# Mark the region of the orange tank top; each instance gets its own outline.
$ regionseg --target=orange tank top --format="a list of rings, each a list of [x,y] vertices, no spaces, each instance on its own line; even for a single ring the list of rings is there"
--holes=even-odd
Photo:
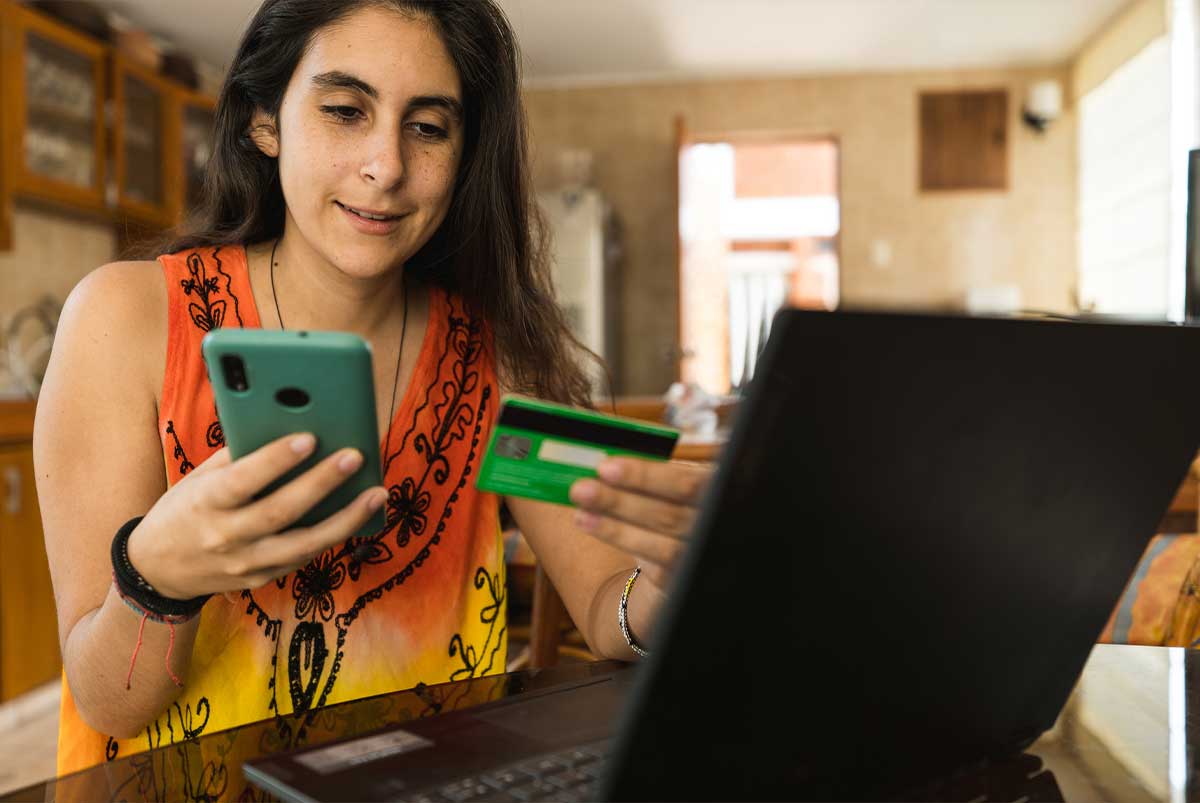
[[[436,288],[431,291],[429,323],[415,370],[392,420],[391,452],[384,455],[387,527],[376,535],[332,548],[301,569],[261,588],[212,597],[203,608],[186,684],[176,700],[136,738],[115,739],[92,729],[78,716],[64,674],[57,766],[60,775],[102,762],[258,720],[273,719],[280,725],[270,748],[282,749],[305,742],[305,727],[291,728],[280,716],[316,711],[329,704],[413,687],[505,671],[506,653],[505,580],[497,496],[476,490],[472,477],[497,414],[497,380],[485,327],[466,311],[461,301]],[[201,248],[160,257],[168,295],[167,361],[158,422],[169,483],[173,484],[225,444],[200,349],[202,337],[215,327],[260,327],[243,247]],[[237,771],[216,797],[239,798],[244,782]],[[167,799],[183,798],[186,789],[155,788],[153,793]],[[224,777],[223,768],[213,767],[207,778]],[[138,660],[161,661],[163,656],[139,655]]]

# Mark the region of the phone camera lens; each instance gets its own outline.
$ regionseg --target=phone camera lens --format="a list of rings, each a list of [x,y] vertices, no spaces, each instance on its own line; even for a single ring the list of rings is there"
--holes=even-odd
[[[244,392],[249,388],[243,360],[238,355],[225,355],[220,359],[226,383],[229,388],[236,392]]]

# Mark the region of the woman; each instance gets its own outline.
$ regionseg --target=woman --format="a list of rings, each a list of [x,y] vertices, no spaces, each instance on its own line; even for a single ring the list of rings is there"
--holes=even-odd
[[[267,0],[249,25],[221,94],[205,200],[192,228],[157,261],[106,264],[76,287],[65,308],[36,418],[35,453],[65,668],[59,751],[59,773],[205,732],[396,689],[501,671],[504,665],[504,576],[496,499],[468,481],[493,424],[498,396],[509,389],[575,404],[588,403],[587,379],[576,361],[579,352],[552,300],[541,247],[531,237],[531,204],[515,41],[501,12],[482,0]],[[361,465],[361,455],[344,450],[261,500],[255,494],[311,452],[314,439],[300,432],[235,461],[225,448],[198,349],[203,333],[219,325],[355,331],[372,345],[386,481],[315,527],[294,529],[292,522]],[[629,660],[652,635],[653,621],[707,474],[692,466],[613,459],[571,490],[578,511],[512,498],[505,501],[595,653]],[[350,536],[381,505],[387,506],[388,529],[365,540]],[[636,566],[644,570],[627,597],[628,629],[617,621],[623,593]],[[280,733],[279,747],[304,736]]]

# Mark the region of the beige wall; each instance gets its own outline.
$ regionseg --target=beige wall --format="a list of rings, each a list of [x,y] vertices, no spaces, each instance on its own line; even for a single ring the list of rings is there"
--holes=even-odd
[[[563,146],[593,150],[595,183],[614,205],[624,229],[621,392],[658,394],[676,376],[671,354],[677,339],[677,246],[674,118],[682,114],[693,135],[766,131],[837,136],[841,143],[842,241],[842,298],[845,305],[945,307],[959,304],[968,285],[1018,284],[1024,307],[1071,310],[1076,268],[1076,164],[1075,119],[1071,108],[1044,136],[1019,123],[1020,104],[1027,84],[1042,78],[1069,79],[1067,67],[1056,69],[886,74],[527,90],[526,99],[533,141],[535,176],[542,187],[555,183],[554,153]],[[917,96],[920,89],[1007,88],[1010,92],[1010,189],[1005,192],[917,193]],[[870,256],[876,241],[890,245],[891,261],[885,268],[874,265]]]
[[[1071,76],[1074,97],[1080,98],[1099,85],[1117,69],[1131,59],[1154,40],[1168,32],[1167,0],[1139,0],[1133,2],[1092,37],[1072,63]]]
[[[84,275],[99,266],[114,259],[117,247],[114,226],[110,223],[96,223],[65,213],[46,211],[17,205],[13,223],[13,250],[0,251],[0,326],[5,326],[15,313],[48,294],[61,304],[74,286]],[[0,394],[13,393],[12,379],[0,369]]]

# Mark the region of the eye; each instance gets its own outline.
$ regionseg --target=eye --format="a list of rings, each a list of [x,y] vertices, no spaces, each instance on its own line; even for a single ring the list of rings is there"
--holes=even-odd
[[[431,123],[419,122],[414,122],[409,124],[412,129],[420,136],[427,139],[436,140],[444,139],[448,136],[448,132],[443,128]]]
[[[363,114],[357,107],[342,105],[325,105],[320,107],[322,112],[332,117],[337,121],[343,123],[351,123]]]

